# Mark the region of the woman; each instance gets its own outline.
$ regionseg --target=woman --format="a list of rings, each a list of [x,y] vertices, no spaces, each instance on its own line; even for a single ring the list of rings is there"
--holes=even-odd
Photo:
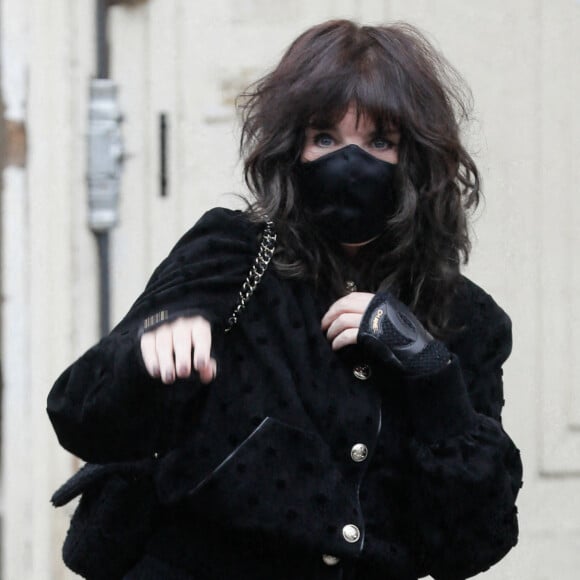
[[[521,484],[520,454],[501,426],[503,399],[501,366],[511,351],[511,321],[487,293],[459,273],[470,252],[466,213],[479,199],[478,171],[459,138],[459,122],[466,112],[457,75],[420,34],[410,26],[360,27],[348,21],[331,21],[309,29],[293,42],[277,67],[244,95],[242,147],[246,180],[254,198],[246,212],[213,209],[182,237],[120,325],[64,372],[49,394],[48,411],[62,446],[89,462],[106,463],[155,458],[155,493],[162,506],[155,525],[126,578],[259,579],[415,579],[429,574],[437,580],[460,579],[477,574],[502,558],[517,541],[516,497]],[[242,284],[255,259],[266,219],[271,220],[278,240],[273,259],[230,333],[224,333]]]

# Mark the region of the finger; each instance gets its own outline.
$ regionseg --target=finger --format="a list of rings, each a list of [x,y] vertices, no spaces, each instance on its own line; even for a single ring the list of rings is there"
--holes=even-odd
[[[329,326],[333,323],[337,316],[338,316],[343,312],[346,307],[348,295],[336,301],[332,304],[324,315],[321,322],[321,327],[323,332],[327,330]]]
[[[155,331],[156,347],[157,355],[159,362],[160,372],[160,376],[163,383],[168,384],[173,383],[175,379],[174,352],[172,327],[168,324],[164,324]]]
[[[140,343],[141,353],[144,364],[150,376],[154,378],[158,378],[160,373],[155,341],[155,333],[149,332],[142,335]]]
[[[350,313],[344,313],[338,316],[330,325],[326,334],[328,340],[332,342],[340,333],[347,329],[352,328],[356,329],[358,332],[362,318],[361,314],[348,312]]]
[[[332,350],[336,351],[348,345],[356,344],[357,342],[358,329],[347,329],[341,333],[336,337],[332,343]]]
[[[209,363],[199,370],[200,379],[202,383],[207,384],[214,380],[217,374],[217,364],[215,358],[210,358]]]
[[[209,364],[212,340],[211,329],[209,322],[202,318],[198,317],[192,321],[191,329],[191,333],[194,351],[193,361],[194,367],[197,371],[201,367],[205,366]]]
[[[175,367],[177,377],[182,378],[190,377],[192,365],[192,343],[191,324],[189,321],[179,319],[173,326],[173,345],[175,357]]]
[[[217,366],[215,360],[211,358],[211,348],[212,340],[211,327],[208,321],[202,318],[195,318],[191,329],[191,333],[194,351],[193,358],[193,364],[194,368],[199,374],[202,382],[207,383],[213,379],[215,369]]]
[[[342,314],[348,312],[353,312],[363,314],[374,296],[372,293],[358,292],[353,292],[339,299],[333,303],[323,317],[321,323],[321,327],[323,331],[326,331],[336,318]]]

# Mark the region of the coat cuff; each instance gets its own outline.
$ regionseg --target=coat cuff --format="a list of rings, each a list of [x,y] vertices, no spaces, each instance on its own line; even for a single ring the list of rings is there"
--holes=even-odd
[[[452,354],[450,362],[438,372],[433,374],[408,377],[406,386],[410,412],[417,439],[432,442],[456,435],[466,431],[475,423],[476,413],[469,399],[458,358]]]

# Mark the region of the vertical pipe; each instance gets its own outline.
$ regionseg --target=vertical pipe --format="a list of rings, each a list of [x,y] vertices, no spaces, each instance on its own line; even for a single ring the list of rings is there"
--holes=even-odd
[[[99,310],[100,332],[101,336],[108,334],[110,327],[110,266],[109,253],[110,241],[109,230],[95,232],[98,248],[99,278]],[[109,54],[107,38],[107,0],[96,0],[96,6],[97,78],[107,78],[109,73]]]
[[[99,328],[101,336],[105,336],[110,331],[110,278],[109,243],[110,239],[108,231],[96,233],[98,248],[99,276]]]
[[[109,54],[107,38],[107,0],[96,0],[96,35],[97,49],[96,53],[97,57],[97,78],[107,78],[109,73]]]

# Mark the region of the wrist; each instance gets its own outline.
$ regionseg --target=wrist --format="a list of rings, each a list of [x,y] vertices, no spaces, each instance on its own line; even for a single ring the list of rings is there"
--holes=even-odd
[[[451,363],[451,356],[449,351],[445,345],[439,340],[433,340],[426,345],[424,349],[412,357],[405,366],[404,373],[409,376],[423,376],[437,373]]]

